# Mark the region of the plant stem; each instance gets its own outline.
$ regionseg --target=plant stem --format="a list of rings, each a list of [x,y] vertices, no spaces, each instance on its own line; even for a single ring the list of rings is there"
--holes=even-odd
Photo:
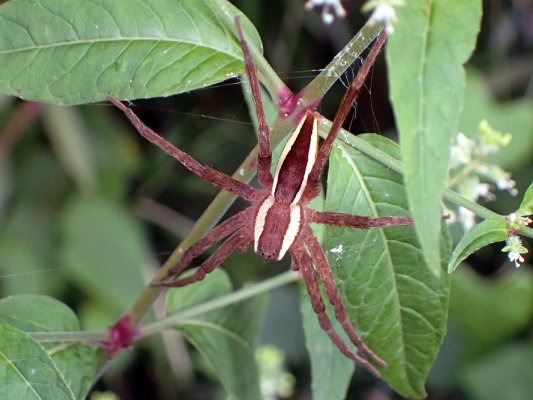
[[[184,320],[193,318],[214,310],[219,309],[255,296],[260,294],[296,281],[301,277],[299,273],[290,270],[262,282],[254,284],[244,288],[202,303],[193,306],[185,309],[179,312],[150,324],[142,329],[142,336],[147,336],[175,326]]]
[[[164,278],[168,270],[174,266],[179,260],[184,252],[188,248],[206,234],[222,217],[237,197],[228,192],[221,191],[197,221],[193,228],[163,265],[151,282],[155,283]],[[138,325],[145,314],[164,288],[147,286],[125,314],[129,315],[134,326]],[[249,182],[255,174],[255,162],[258,152],[258,146],[256,146],[233,175],[232,177],[243,182]]]
[[[169,329],[187,319],[190,319],[244,300],[279,287],[298,281],[301,277],[299,273],[291,270],[264,281],[227,294],[223,296],[192,306],[170,316],[159,320],[146,326],[141,329],[142,333],[141,337],[147,336]],[[108,330],[98,330],[96,331],[52,332],[29,332],[28,334],[36,340],[40,342],[72,342],[99,343],[106,339],[108,335]]]

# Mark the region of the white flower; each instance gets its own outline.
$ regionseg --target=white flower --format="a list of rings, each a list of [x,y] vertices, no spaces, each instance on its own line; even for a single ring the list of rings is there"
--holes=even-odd
[[[511,262],[514,262],[516,268],[520,267],[520,263],[518,262],[524,262],[524,260],[520,253],[514,251],[510,251],[512,252],[509,252],[508,256]]]
[[[364,4],[362,10],[365,11],[373,11],[369,19],[370,23],[385,23],[385,30],[387,34],[392,34],[394,31],[394,23],[398,21],[396,14],[396,10],[393,6],[399,6],[406,3],[402,0],[371,0]]]
[[[308,0],[305,5],[305,8],[309,10],[313,9],[316,5],[318,7],[323,6],[322,13],[322,18],[324,23],[328,25],[332,23],[335,17],[336,16],[340,18],[346,16],[346,11],[339,0]],[[335,15],[333,14],[332,10],[334,11]]]
[[[463,230],[466,232],[472,228],[475,224],[475,214],[471,211],[463,207],[459,207],[458,211],[459,215],[458,220],[462,225],[463,226]]]
[[[523,254],[528,253],[528,251],[522,244],[521,240],[518,236],[514,235],[510,235],[506,241],[506,246],[500,251],[505,252],[509,252],[508,256],[510,261],[515,263],[516,268],[520,267],[520,262],[524,262],[524,258],[520,255]]]

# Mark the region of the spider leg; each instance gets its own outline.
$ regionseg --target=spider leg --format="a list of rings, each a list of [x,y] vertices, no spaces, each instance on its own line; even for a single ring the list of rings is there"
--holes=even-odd
[[[380,377],[380,372],[365,359],[359,356],[352,351],[333,328],[330,320],[325,311],[325,305],[322,299],[315,271],[313,267],[313,261],[302,245],[301,247],[291,248],[292,264],[292,269],[301,271],[313,309],[317,315],[321,327],[344,355],[360,365],[364,367],[377,377]]]
[[[252,200],[256,192],[254,188],[242,182],[236,180],[226,175],[201,164],[184,152],[175,147],[149,128],[136,116],[134,112],[112,96],[108,94],[107,98],[116,106],[123,111],[131,122],[143,137],[159,147],[170,155],[177,159],[183,166],[203,179],[227,191],[242,197],[247,200]]]
[[[340,213],[321,211],[317,211],[310,208],[306,208],[306,215],[310,222],[313,222],[327,225],[344,227],[359,228],[363,228],[386,227],[398,225],[413,225],[413,220],[409,217],[397,217],[393,216],[377,217],[371,217]]]
[[[192,260],[200,255],[215,244],[244,226],[249,218],[250,213],[249,208],[229,218],[214,228],[202,238],[191,246],[182,256],[180,260],[170,269],[162,280],[165,280],[173,276],[177,276],[189,265]],[[157,283],[152,286],[159,286]]]
[[[250,84],[254,106],[258,122],[258,134],[260,150],[258,157],[258,162],[257,173],[259,182],[265,189],[272,189],[273,179],[270,170],[272,162],[272,155],[270,145],[270,131],[266,119],[262,102],[261,94],[256,71],[248,46],[244,38],[239,17],[235,17],[235,21],[237,28],[244,58],[246,73]]]
[[[339,292],[334,280],[332,272],[323,249],[317,239],[309,226],[306,233],[305,242],[314,262],[328,298],[334,308],[336,317],[349,337],[352,343],[367,357],[382,366],[387,366],[387,363],[382,360],[373,353],[361,340],[348,320],[346,312],[342,304]]]
[[[205,277],[205,275],[211,272],[223,262],[231,253],[237,249],[242,249],[248,246],[252,242],[253,238],[245,228],[241,228],[231,236],[196,270],[194,274],[188,277],[171,281],[163,281],[156,284],[153,286],[176,287],[180,287],[188,285],[201,280]]]
[[[347,115],[351,108],[360,90],[363,86],[370,69],[385,41],[386,34],[383,30],[366,59],[363,65],[359,70],[356,77],[352,82],[342,101],[329,133],[325,141],[318,152],[316,160],[312,170],[308,177],[308,181],[305,194],[304,195],[306,199],[311,199],[319,195],[320,189],[320,179],[331,151],[332,146],[345,120]]]

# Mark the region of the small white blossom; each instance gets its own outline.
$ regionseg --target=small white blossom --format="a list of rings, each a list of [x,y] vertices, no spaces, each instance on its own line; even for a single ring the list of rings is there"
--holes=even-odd
[[[322,12],[322,16],[323,22],[327,25],[331,24],[334,20],[335,16],[341,18],[346,16],[346,11],[342,5],[340,0],[308,0],[305,5],[305,8],[309,10],[313,9],[315,6],[318,7],[323,6]]]
[[[451,148],[450,163],[447,186],[473,202],[477,202],[480,197],[487,201],[494,200],[496,196],[490,191],[495,189],[506,190],[513,196],[517,194],[515,187],[516,183],[511,179],[511,175],[498,166],[484,162],[485,157],[496,152],[503,146],[507,145],[511,139],[511,134],[503,134],[491,128],[486,120],[482,120],[478,127],[478,135],[472,140],[462,133],[458,133],[454,144]],[[463,225],[465,232],[474,225],[474,217],[465,211],[460,209],[458,219]]]
[[[514,235],[510,235],[506,241],[506,246],[500,251],[505,252],[509,252],[508,256],[510,261],[515,263],[516,268],[520,267],[520,263],[524,262],[524,258],[520,255],[523,254],[528,253],[528,251],[522,244],[521,240],[518,236]]]
[[[400,6],[405,4],[404,0],[371,0],[366,2],[363,6],[362,11],[373,11],[369,19],[369,23],[384,23],[386,33],[390,35],[394,32],[394,25],[398,20],[396,15],[396,11],[395,6]]]
[[[459,207],[458,212],[459,215],[457,219],[462,225],[463,226],[463,230],[466,232],[472,228],[475,224],[475,214],[471,211],[463,207]]]

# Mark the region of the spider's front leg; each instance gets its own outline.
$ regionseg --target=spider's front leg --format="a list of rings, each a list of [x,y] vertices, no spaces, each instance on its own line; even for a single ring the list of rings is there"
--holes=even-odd
[[[217,267],[233,252],[238,249],[242,251],[246,249],[252,241],[253,237],[248,228],[245,226],[240,228],[235,232],[204,262],[200,266],[193,275],[182,279],[161,281],[152,286],[176,287],[180,287],[188,285],[201,280],[209,273]],[[171,271],[176,269],[177,273],[181,272],[196,255],[201,253],[218,241],[214,235],[207,237],[214,233],[220,236],[222,231],[225,233],[235,227],[235,220],[221,229],[217,231],[216,228],[189,249],[183,256],[184,262],[179,262]],[[234,218],[246,213],[248,209],[234,217],[230,218],[227,222]],[[218,226],[218,228],[224,225],[224,223]]]
[[[241,46],[243,53],[246,73],[251,87],[253,101],[258,123],[258,130],[259,150],[257,170],[258,179],[261,185],[267,190],[271,189],[273,182],[273,178],[270,170],[272,162],[272,155],[270,141],[270,131],[266,119],[262,102],[258,78],[253,60],[247,44],[245,40],[241,26],[239,17],[237,15],[235,22],[238,32]]]
[[[154,286],[176,286],[176,281],[166,280],[174,276],[178,276],[190,264],[192,260],[199,256],[215,244],[232,234],[238,230],[242,230],[244,226],[251,223],[252,214],[250,209],[247,209],[231,217],[214,228],[201,239],[195,243],[188,249],[185,252],[179,261],[171,268],[167,272],[165,276],[160,282],[151,284]]]

